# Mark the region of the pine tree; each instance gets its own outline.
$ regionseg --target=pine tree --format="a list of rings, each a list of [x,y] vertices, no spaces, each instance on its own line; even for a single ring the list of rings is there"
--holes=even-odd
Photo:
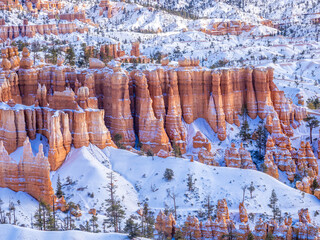
[[[205,198],[205,204],[204,202],[203,207],[205,210],[205,214],[207,219],[211,217],[213,214],[214,210],[214,206],[211,202],[211,198],[210,195],[207,195]]]
[[[308,115],[306,116],[308,117],[304,118],[304,120],[307,124],[306,125],[310,130],[310,142],[312,145],[312,130],[317,127],[319,127],[319,122],[320,124],[319,120],[316,119],[316,117]]]
[[[312,186],[311,186],[313,194],[314,194],[314,192],[318,187],[319,189],[319,185],[316,178],[315,177],[312,183]]]
[[[45,230],[53,231],[56,230],[55,222],[54,217],[52,213],[51,207],[48,205],[44,205],[45,216],[44,221],[45,219],[45,223],[46,229]]]
[[[106,201],[106,218],[105,220],[108,225],[108,227],[112,227],[114,228],[114,232],[118,232],[121,230],[120,227],[121,223],[125,216],[125,212],[123,208],[119,199],[118,200],[115,194],[117,187],[115,183],[114,175],[111,171],[108,175],[109,182],[107,186],[107,190],[110,195],[110,196]]]
[[[49,58],[51,60],[52,64],[56,64],[58,59],[58,57],[60,54],[60,50],[54,46],[53,47],[49,49],[49,55],[50,53]]]
[[[97,224],[98,217],[94,214],[92,214],[92,216],[90,220],[90,221],[92,228],[92,232],[97,232],[98,226],[98,222]]]
[[[270,199],[269,198],[270,203],[268,205],[272,210],[273,215],[273,219],[278,219],[276,218],[280,219],[281,217],[281,212],[277,204],[278,200],[278,198],[276,194],[274,189],[273,188],[272,193]]]
[[[91,228],[89,222],[90,221],[86,221],[85,227],[85,231],[90,232],[91,232]]]
[[[10,215],[13,214],[13,224],[16,225],[16,214],[15,213],[16,209],[14,203],[10,201],[9,206]]]
[[[0,223],[5,223],[4,211],[2,210],[2,206],[4,203],[2,199],[0,197]]]
[[[195,186],[195,180],[193,178],[193,174],[187,174],[187,183],[188,191],[193,192],[195,189],[194,184]]]
[[[273,240],[274,238],[274,236],[270,233],[268,233],[266,237],[266,240]]]
[[[66,52],[66,58],[65,56],[66,62],[67,63],[68,63],[72,66],[76,65],[75,64],[75,55],[74,48],[70,45]]]
[[[121,134],[115,134],[113,138],[113,140],[117,147],[121,149],[124,148],[122,143],[121,142],[122,138],[123,138]]]
[[[135,222],[136,219],[132,214],[129,219],[126,220],[124,231],[129,234],[129,238],[132,239],[137,237],[141,237],[141,232],[139,226],[139,224]]]
[[[252,181],[250,185],[248,188],[248,189],[250,193],[250,197],[252,200],[252,194],[255,189],[255,188]]]
[[[256,142],[255,140],[256,146],[259,150],[259,157],[263,157],[264,155],[265,150],[266,146],[267,138],[267,132],[264,126],[262,121],[260,121],[258,127],[255,132]]]
[[[238,135],[241,139],[243,142],[247,142],[250,138],[251,140],[251,132],[250,134],[251,129],[250,128],[247,120],[245,120],[241,126],[240,131]]]
[[[148,203],[144,203],[143,213],[142,218],[142,233],[143,237],[149,238],[152,239],[153,237],[154,229],[155,219],[152,212],[150,210]]]
[[[251,231],[248,235],[247,240],[254,240],[254,236]]]
[[[174,175],[174,173],[172,169],[166,168],[166,170],[165,170],[163,178],[168,181],[171,181],[173,179]]]
[[[64,196],[64,194],[62,190],[62,186],[60,178],[60,177],[58,174],[57,185],[56,194],[54,194],[58,197],[56,198],[62,198],[60,197]]]
[[[43,203],[39,202],[38,204],[38,208],[34,215],[34,221],[35,219],[34,226],[40,230],[44,230],[43,228],[44,224],[43,215]]]
[[[181,157],[182,155],[180,147],[174,142],[173,141],[172,146],[175,157]]]

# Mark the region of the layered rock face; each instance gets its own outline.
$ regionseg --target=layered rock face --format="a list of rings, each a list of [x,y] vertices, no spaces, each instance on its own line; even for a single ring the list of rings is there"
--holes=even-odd
[[[0,28],[0,37],[2,41],[5,41],[9,39],[12,40],[19,37],[19,36],[24,37],[33,38],[37,34],[44,35],[48,35],[52,34],[56,35],[61,34],[67,34],[76,32],[81,33],[88,32],[88,28],[86,27],[79,27],[74,23],[59,23],[58,25],[54,24],[32,25],[28,25],[26,21],[25,24],[21,26],[13,26],[1,25]],[[75,16],[74,14],[73,17]]]
[[[12,73],[8,87],[3,86],[2,100],[6,101],[12,98],[18,103],[21,95],[22,104],[31,105],[35,102],[40,108],[47,107],[57,110],[69,110],[75,114],[68,113],[70,121],[75,115],[84,121],[88,118],[79,112],[83,109],[104,109],[105,113],[104,120],[112,136],[121,135],[121,144],[135,146],[136,134],[146,151],[150,150],[155,153],[162,149],[166,152],[171,152],[171,145],[178,146],[182,154],[186,152],[186,132],[183,122],[190,123],[199,118],[205,118],[220,140],[224,140],[226,136],[226,123],[240,125],[238,116],[246,105],[248,114],[252,119],[259,115],[262,119],[267,117],[268,128],[272,134],[276,144],[287,140],[291,133],[291,127],[295,121],[300,122],[306,113],[301,109],[293,105],[291,101],[285,99],[283,93],[278,91],[272,80],[273,74],[272,69],[228,69],[212,71],[199,67],[199,60],[183,58],[179,60],[179,67],[168,67],[165,63],[157,69],[150,71],[134,71],[130,73],[122,70],[118,62],[111,62],[106,68],[103,62],[96,59],[90,59],[90,68],[80,72],[63,65],[63,60],[59,59],[57,66],[45,65],[38,69],[33,68],[33,62],[27,49],[24,49],[21,61],[17,58],[15,51],[3,52],[3,59],[2,64],[4,69],[12,69],[18,63],[18,77]],[[88,134],[82,133],[88,131],[86,126],[78,127],[74,123],[69,126],[71,134],[82,139],[73,143],[76,147],[88,145]],[[206,161],[212,158],[207,140],[203,140],[199,132],[194,142],[195,148],[205,147],[209,153],[201,153],[202,160]],[[248,168],[254,168],[247,152],[241,149],[241,164]],[[283,163],[287,157],[283,156],[279,161],[282,169],[286,168]],[[112,47],[112,54],[116,54],[120,46],[116,45]],[[59,150],[61,158],[65,155],[63,150]],[[73,133],[73,126],[79,132]],[[269,121],[272,117],[279,120]],[[101,148],[106,143],[100,143]],[[110,138],[105,136],[98,139]],[[45,122],[49,120],[38,120]],[[285,171],[290,172],[289,168]]]
[[[202,29],[202,31],[212,35],[224,35],[228,34],[235,35],[240,35],[241,33],[250,31],[255,26],[244,22],[238,21],[231,21],[227,22],[217,22],[212,24],[212,26],[210,26],[210,29]]]
[[[246,169],[252,169],[256,170],[256,167],[252,160],[250,152],[248,151],[244,148],[242,142],[240,148],[238,151],[235,147],[235,145],[236,144],[232,143],[230,148],[226,149],[225,154],[225,162],[227,167],[241,168]]]
[[[129,145],[134,146],[135,142],[135,137],[133,125],[133,118],[131,114],[130,104],[129,89],[129,77],[127,73],[121,69],[119,64],[115,63],[111,71],[105,73],[103,89],[103,106],[105,110],[105,118],[106,124],[110,131],[112,136],[119,134],[121,135],[121,142],[125,145]]]
[[[319,234],[319,230],[316,225],[311,224],[310,215],[309,217],[308,209],[303,209],[299,210],[299,221],[292,225],[292,218],[285,218],[285,220],[279,224],[274,220],[264,221],[260,217],[251,230],[248,221],[248,214],[243,202],[239,204],[239,210],[240,222],[237,228],[232,220],[229,219],[228,207],[225,199],[218,201],[217,210],[217,217],[213,221],[210,216],[207,221],[200,222],[198,218],[189,215],[182,226],[180,228],[176,223],[171,213],[168,217],[161,210],[156,219],[155,228],[159,235],[163,235],[167,238],[173,238],[175,232],[181,232],[184,238],[189,238],[197,240],[206,239],[222,239],[227,235],[231,234],[237,236],[237,239],[246,240],[251,232],[254,238],[255,239],[262,240],[266,239],[268,233],[278,239],[317,239],[317,235]]]
[[[28,193],[35,198],[40,201],[40,200],[48,204],[52,204],[54,197],[54,192],[51,185],[50,176],[50,165],[48,161],[47,157],[44,156],[43,147],[41,144],[39,147],[39,151],[35,157],[32,152],[31,145],[28,138],[23,142],[23,154],[19,162],[16,162],[10,157],[3,144],[3,141],[0,142],[0,153],[1,157],[0,164],[0,187],[7,187],[15,191],[22,191]]]
[[[0,9],[3,10],[11,11],[13,8],[22,9],[22,6],[19,1],[15,0],[0,0]]]
[[[100,9],[99,15],[101,16],[106,10],[107,12],[107,17],[110,18],[112,17],[112,5],[109,0],[101,0],[99,5]]]
[[[171,150],[171,146],[169,142],[169,139],[164,128],[164,121],[161,115],[159,120],[155,116],[154,111],[152,107],[152,100],[148,89],[147,80],[144,74],[140,72],[135,72],[137,73],[133,73],[133,77],[135,86],[135,126],[138,133],[139,140],[142,144],[142,148],[146,151],[150,149],[154,152],[158,153],[160,149],[170,152]]]
[[[199,118],[205,118],[220,140],[226,139],[226,123],[240,125],[238,116],[246,105],[248,114],[252,118],[259,116],[266,119],[274,143],[283,153],[279,154],[273,149],[266,159],[266,171],[274,174],[277,167],[288,174],[290,180],[294,177],[295,161],[305,165],[317,175],[317,164],[310,148],[306,144],[305,156],[296,161],[292,154],[289,139],[293,125],[302,120],[305,113],[302,109],[293,105],[291,101],[285,99],[283,93],[278,91],[272,80],[273,74],[271,69],[238,69],[210,70],[199,67],[199,60],[181,58],[178,67],[168,67],[166,62],[156,69],[143,71],[135,70],[130,73],[121,69],[119,62],[111,61],[107,67],[99,59],[90,59],[89,69],[76,70],[63,65],[63,59],[58,59],[57,65],[46,64],[34,66],[28,50],[24,47],[21,60],[15,48],[7,48],[2,51],[2,60],[0,76],[3,80],[0,93],[1,100],[6,103],[0,108],[1,122],[0,137],[9,153],[13,152],[17,147],[22,146],[26,138],[34,139],[37,133],[44,135],[49,141],[48,161],[52,170],[59,169],[71,147],[79,148],[93,143],[100,148],[114,145],[111,136],[124,146],[133,146],[140,141],[143,150],[167,158],[171,153],[173,147],[176,152],[186,153],[186,135],[185,122],[189,124]],[[226,153],[226,166],[255,169],[248,151],[241,146],[238,151],[233,145]],[[219,165],[215,160],[208,141],[199,131],[194,138],[194,147],[197,151],[199,162],[215,166]],[[132,53],[138,55],[137,45]],[[22,103],[19,108],[15,107],[16,103]],[[283,141],[287,145],[278,145]]]

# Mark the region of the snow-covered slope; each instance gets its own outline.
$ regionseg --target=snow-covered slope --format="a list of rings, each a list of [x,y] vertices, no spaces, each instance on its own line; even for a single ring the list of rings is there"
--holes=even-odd
[[[5,224],[1,224],[0,227],[1,236],[1,240],[12,240],[16,239],[23,240],[64,240],[68,239],[83,240],[119,240],[128,239],[127,235],[122,234],[110,233],[91,233],[80,231],[71,230],[73,231],[61,231],[57,232],[51,231],[42,231],[26,228]]]
[[[243,187],[248,186],[253,182],[255,189],[252,200],[248,191],[245,196],[245,203],[248,213],[261,214],[265,213],[271,216],[271,208],[268,207],[271,192],[274,188],[279,199],[279,206],[282,211],[293,215],[295,220],[297,220],[297,213],[300,208],[308,208],[312,214],[320,208],[320,200],[310,194],[305,194],[282,183],[266,174],[253,170],[236,169],[232,168],[207,166],[198,162],[190,162],[190,160],[171,157],[165,159],[140,156],[123,150],[109,149],[111,153],[110,159],[112,163],[114,171],[118,172],[128,180],[131,184],[135,186],[138,192],[140,201],[147,201],[152,209],[158,210],[163,209],[167,206],[173,209],[173,204],[172,200],[168,195],[168,191],[176,194],[178,212],[181,217],[180,220],[184,220],[187,215],[193,212],[194,213],[202,207],[205,197],[209,195],[212,199],[212,203],[216,204],[219,199],[227,198],[229,210],[233,213],[233,217],[237,219],[238,207],[243,197]],[[187,186],[187,178],[188,174],[192,174],[195,181],[195,192],[189,192]],[[166,168],[172,169],[174,173],[174,180],[167,182],[163,177]],[[320,223],[320,217],[313,219]]]
[[[156,6],[160,6],[167,9],[190,11],[200,17],[213,17],[226,16],[230,17],[232,15],[237,17],[239,16],[251,15],[262,16],[269,19],[291,19],[293,20],[301,17],[301,15],[308,13],[318,13],[320,8],[319,1],[315,0],[271,0],[267,1],[261,0],[221,0],[214,1],[208,0],[179,0],[175,1],[163,0],[155,1],[141,0],[137,0],[138,3],[149,4]]]
[[[258,171],[209,166],[196,162],[191,162],[187,159],[171,157],[164,159],[157,157],[146,157],[124,150],[109,148],[101,150],[91,145],[80,149],[72,149],[63,166],[57,171],[52,173],[52,182],[55,189],[58,175],[60,175],[66,199],[80,205],[83,216],[75,222],[77,228],[92,216],[87,212],[92,208],[97,209],[99,226],[102,228],[104,200],[109,197],[105,187],[108,181],[107,174],[111,171],[115,172],[117,188],[117,195],[126,209],[127,216],[135,213],[139,208],[139,203],[147,202],[156,215],[160,209],[168,208],[173,209],[172,199],[168,195],[168,191],[176,195],[179,216],[178,221],[183,221],[188,214],[195,214],[203,205],[205,197],[210,195],[213,204],[217,204],[218,199],[226,198],[233,219],[238,219],[238,207],[243,197],[243,186],[249,186],[252,181],[255,187],[252,198],[247,190],[245,196],[245,202],[248,212],[255,216],[249,223],[253,224],[260,215],[271,215],[271,209],[268,205],[271,192],[274,188],[279,199],[279,205],[283,213],[291,214],[296,221],[299,208],[308,208],[312,217],[320,207],[320,200],[313,196],[296,190],[265,174]],[[17,210],[18,225],[31,226],[31,218],[37,208],[38,202],[25,193],[16,193],[7,189],[0,189],[0,194],[3,201],[2,209],[8,211],[9,202],[14,202]],[[162,179],[166,168],[172,169],[174,173],[174,178],[171,182]],[[191,193],[187,187],[187,174],[193,175],[195,190]],[[59,211],[57,218],[63,221],[65,215]],[[312,219],[320,224],[320,217],[316,216]],[[73,181],[70,185],[66,183],[67,176]],[[88,193],[94,193],[93,197]],[[109,168],[111,163],[112,170]]]

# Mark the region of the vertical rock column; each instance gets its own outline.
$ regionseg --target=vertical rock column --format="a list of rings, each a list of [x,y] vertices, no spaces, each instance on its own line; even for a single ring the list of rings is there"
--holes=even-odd
[[[137,72],[134,74],[134,78],[136,86],[136,114],[137,124],[136,126],[138,129],[139,140],[142,144],[142,148],[146,151],[150,149],[154,153],[158,153],[161,149],[167,151],[167,152],[171,151],[171,146],[167,135],[164,128],[164,121],[161,115],[159,120],[155,117],[154,112],[152,106],[152,100],[149,93],[146,76],[141,72]]]
[[[113,67],[113,72],[109,73],[106,73],[104,83],[104,100],[105,118],[106,124],[112,136],[119,134],[122,136],[121,144],[134,146],[135,142],[135,136],[133,128],[133,119],[131,115],[130,107],[129,90],[129,79],[126,73],[120,69],[120,63],[116,63]]]
[[[33,60],[30,58],[30,54],[28,49],[24,47],[22,54],[22,58],[20,62],[20,67],[18,71],[20,87],[20,91],[22,99],[22,103],[26,105],[30,105],[34,104],[37,92],[38,84],[38,75],[37,70],[36,70],[32,68],[33,64]]]

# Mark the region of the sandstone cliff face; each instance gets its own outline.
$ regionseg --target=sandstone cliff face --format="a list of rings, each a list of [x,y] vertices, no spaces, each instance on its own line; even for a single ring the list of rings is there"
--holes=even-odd
[[[23,37],[34,38],[37,33],[43,35],[48,35],[52,34],[56,35],[61,34],[67,34],[76,32],[83,33],[88,31],[88,28],[84,27],[85,28],[79,27],[74,23],[59,23],[58,25],[54,24],[33,25],[11,26],[0,26],[0,37],[4,41],[8,40],[8,39],[12,40],[19,37],[19,36]]]
[[[225,162],[227,167],[241,168],[246,169],[252,169],[256,170],[256,167],[252,160],[250,152],[249,152],[244,148],[242,142],[239,151],[235,148],[235,144],[233,143],[232,143],[230,148],[226,149],[225,154]]]
[[[148,89],[147,80],[144,74],[140,72],[135,72],[133,77],[135,84],[135,96],[136,94],[135,103],[135,121],[136,131],[138,131],[139,141],[141,142],[143,150],[146,151],[150,149],[153,153],[158,153],[160,149],[170,152],[171,150],[171,146],[167,135],[164,128],[164,120],[160,114],[160,119],[156,119],[152,106],[152,100]]]
[[[166,66],[150,71],[128,73],[122,70],[117,62],[110,63],[106,69],[102,62],[96,59],[90,59],[90,69],[83,70],[79,73],[63,65],[63,59],[59,59],[57,66],[44,66],[40,69],[34,69],[28,50],[24,49],[17,76],[13,75],[2,87],[2,99],[10,100],[10,104],[14,104],[10,99],[17,95],[16,100],[21,96],[23,104],[32,105],[36,99],[36,106],[43,107],[49,107],[56,110],[71,110],[72,114],[69,113],[71,134],[77,138],[73,144],[77,147],[88,145],[90,139],[102,147],[107,138],[103,133],[95,139],[87,134],[88,125],[72,122],[73,115],[77,116],[84,121],[92,120],[88,114],[80,114],[81,109],[105,109],[104,119],[113,137],[119,133],[122,137],[121,144],[135,146],[135,132],[145,146],[157,152],[162,149],[168,153],[171,149],[170,144],[176,144],[184,154],[186,150],[186,131],[182,122],[190,123],[199,118],[205,118],[220,140],[226,139],[226,123],[240,125],[238,116],[246,105],[249,117],[254,118],[258,115],[262,118],[268,117],[266,125],[277,147],[282,141],[286,143],[286,148],[290,151],[290,145],[291,127],[295,121],[300,121],[305,114],[304,110],[295,106],[285,98],[282,92],[278,91],[272,80],[272,69],[228,69],[212,71],[199,67],[199,61],[195,59],[180,59],[178,68]],[[38,117],[44,110],[39,110],[35,113],[26,110],[24,121],[26,125],[28,137],[34,138],[36,132],[41,132],[38,126],[45,123],[47,119]],[[289,158],[288,152],[279,159],[281,170],[286,171],[292,180],[294,166]],[[18,61],[15,49],[7,50],[2,53],[3,59],[12,59],[13,65]],[[250,155],[241,148],[242,164],[249,168],[254,168],[250,160]],[[7,77],[11,65],[4,60],[2,65],[8,70],[3,71]],[[309,165],[316,169],[315,162],[309,153]],[[119,49],[119,45],[115,45],[111,48],[114,55]],[[100,144],[97,139],[104,139]],[[276,165],[279,158],[274,158]],[[101,126],[100,119],[96,121]],[[13,145],[12,150],[17,147]]]
[[[0,187],[7,187],[15,191],[23,191],[28,193],[35,198],[40,201],[40,200],[48,204],[52,204],[54,196],[54,193],[51,185],[50,176],[50,166],[48,160],[44,155],[42,145],[39,146],[39,151],[36,156],[34,156],[31,149],[31,145],[28,138],[27,138],[23,145],[23,155],[19,163],[16,163],[8,154],[1,140],[0,145],[0,153],[1,157],[0,164]]]
[[[30,54],[27,48],[23,48],[22,58],[20,62],[20,67],[18,73],[19,79],[20,91],[22,99],[22,103],[26,105],[31,105],[35,102],[35,98],[37,93],[38,83],[38,76],[37,72],[33,67],[32,69],[33,64],[33,60],[30,58]]]
[[[106,124],[113,138],[116,134],[120,134],[122,138],[121,142],[126,145],[134,146],[135,142],[135,137],[133,125],[133,120],[130,109],[129,88],[129,77],[125,72],[121,70],[119,64],[114,65],[112,71],[106,73],[105,76],[103,90],[104,95],[103,102],[105,113],[105,118]]]
[[[49,139],[49,151],[48,160],[52,170],[58,170],[72,146],[79,148],[91,143],[99,147],[114,146],[111,138],[121,134],[120,143],[126,146],[134,146],[138,137],[144,151],[150,151],[163,157],[169,156],[173,146],[177,146],[182,153],[186,153],[186,144],[187,134],[184,122],[189,123],[204,117],[222,142],[227,137],[226,124],[240,125],[239,116],[245,107],[250,118],[266,118],[266,127],[272,136],[268,139],[265,163],[265,172],[278,178],[278,169],[286,173],[290,181],[294,180],[296,165],[299,173],[306,169],[308,176],[298,187],[310,192],[310,183],[318,174],[317,162],[309,144],[302,145],[299,151],[292,149],[289,136],[292,136],[292,128],[296,127],[306,114],[304,109],[296,106],[274,86],[272,69],[255,68],[212,70],[199,67],[199,60],[180,58],[178,67],[169,66],[164,62],[158,69],[140,71],[136,70],[129,73],[121,69],[119,62],[111,61],[107,66],[100,60],[90,59],[89,69],[76,70],[63,65],[63,59],[59,58],[57,65],[39,65],[35,68],[28,49],[23,49],[21,61],[15,48],[2,49],[2,62],[0,72],[1,85],[0,98],[4,103],[0,110],[0,138],[9,153],[13,152],[17,147],[22,146],[26,138],[34,139],[38,132]],[[226,151],[226,165],[239,168],[256,169],[249,152],[241,146],[238,150],[234,145]],[[193,146],[197,151],[199,161],[205,164],[217,166],[209,141],[199,132],[193,139]],[[121,57],[120,45],[102,48],[117,57]],[[133,44],[133,55],[139,55],[138,46]],[[16,103],[23,103],[20,107],[15,107]],[[43,32],[51,29],[44,27]],[[223,222],[221,229],[226,228]],[[244,232],[247,226],[242,226]]]

